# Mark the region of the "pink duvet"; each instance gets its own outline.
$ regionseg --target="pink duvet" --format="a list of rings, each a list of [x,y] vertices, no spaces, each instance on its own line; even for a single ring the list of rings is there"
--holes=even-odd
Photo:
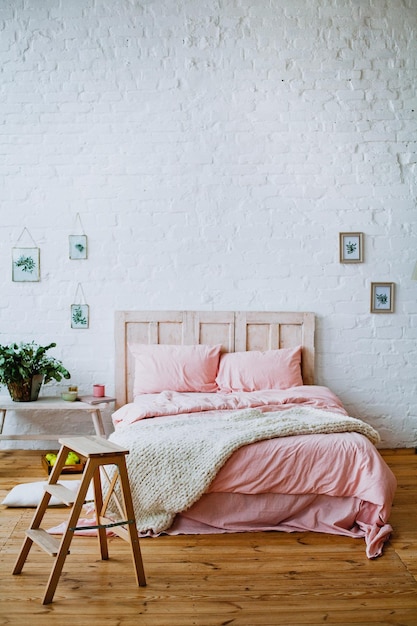
[[[302,404],[346,414],[345,410],[339,398],[326,387],[309,385],[296,387],[284,390],[266,390],[253,392],[213,393],[181,393],[173,391],[166,391],[156,394],[143,394],[136,397],[134,402],[124,405],[113,414],[112,419],[116,430],[120,429],[143,419],[172,415],[189,414],[214,411],[233,411],[250,408],[263,408],[267,410],[275,410],[289,405]]]
[[[234,452],[221,469],[203,497],[186,511],[179,512],[167,533],[211,533],[271,530],[323,532],[365,538],[367,557],[372,558],[379,556],[392,530],[388,522],[396,485],[395,477],[372,443],[363,435],[354,433],[303,435],[276,438],[247,445]],[[190,418],[197,413],[206,412],[207,420],[213,411],[232,411],[255,407],[265,411],[283,410],[296,404],[302,404],[343,414],[347,414],[340,400],[327,387],[313,386],[301,386],[282,391],[269,391],[225,394],[219,393],[208,394],[167,392],[138,396],[133,403],[124,406],[112,415],[116,431],[127,428],[134,422],[160,416],[189,414]]]

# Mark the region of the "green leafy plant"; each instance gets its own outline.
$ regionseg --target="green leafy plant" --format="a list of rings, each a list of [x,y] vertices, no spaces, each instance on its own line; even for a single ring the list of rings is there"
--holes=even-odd
[[[376,299],[379,305],[386,305],[388,302],[388,295],[383,293],[379,294],[380,293],[376,293]]]
[[[60,360],[46,354],[49,349],[56,347],[56,343],[52,343],[46,346],[40,346],[32,342],[28,343],[14,343],[7,345],[0,345],[0,383],[8,385],[17,381],[30,379],[36,375],[43,375],[43,381],[45,385],[53,379],[59,382],[64,378],[69,380],[70,376],[69,371],[65,368]]]
[[[83,314],[82,310],[80,306],[77,307],[73,309],[72,317],[74,324],[81,325],[85,325],[87,324],[87,320],[86,318]]]
[[[346,248],[347,254],[352,254],[356,251],[357,245],[356,243],[350,241],[346,244]]]
[[[15,266],[18,268],[22,268],[20,269],[24,272],[33,273],[36,267],[34,259],[32,257],[28,256],[21,255],[17,261],[15,261]]]

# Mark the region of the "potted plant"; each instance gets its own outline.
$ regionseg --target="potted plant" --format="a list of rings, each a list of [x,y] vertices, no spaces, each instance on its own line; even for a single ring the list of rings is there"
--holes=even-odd
[[[48,350],[56,346],[56,342],[45,346],[40,346],[31,341],[30,343],[14,343],[4,346],[0,344],[0,383],[6,385],[13,400],[17,402],[25,402],[37,400],[42,383],[46,384],[53,379],[59,382],[64,378],[69,380],[70,374],[59,360],[46,354]]]

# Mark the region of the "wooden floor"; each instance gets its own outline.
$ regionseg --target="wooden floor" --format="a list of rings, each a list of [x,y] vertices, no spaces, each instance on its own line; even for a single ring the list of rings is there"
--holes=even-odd
[[[231,625],[254,626],[307,624],[346,625],[417,625],[417,456],[413,450],[383,451],[383,456],[396,474],[399,484],[391,517],[394,533],[382,556],[374,561],[366,559],[364,540],[310,533],[258,533],[206,536],[164,537],[142,540],[141,545],[147,579],[147,588],[136,587],[128,544],[117,538],[109,540],[109,561],[100,561],[96,538],[74,537],[52,605],[42,606],[41,601],[52,565],[52,558],[33,546],[21,575],[13,576],[11,572],[23,540],[23,534],[33,515],[33,509],[10,509],[0,505],[0,624],[18,626],[63,625],[86,626],[96,624],[100,626],[210,626]],[[16,483],[47,479],[40,464],[40,452],[4,451],[0,452],[0,501]],[[67,509],[49,509],[42,527],[50,527],[67,519]]]

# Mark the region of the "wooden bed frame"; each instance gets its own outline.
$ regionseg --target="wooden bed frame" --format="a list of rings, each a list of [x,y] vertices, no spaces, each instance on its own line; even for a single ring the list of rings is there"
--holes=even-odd
[[[302,372],[304,384],[314,384],[314,340],[315,320],[313,312],[245,312],[221,311],[217,312],[203,311],[118,311],[115,315],[115,380],[116,408],[133,401],[132,389],[133,385],[133,361],[128,348],[131,343],[154,344],[194,345],[201,344],[214,345],[221,344],[223,352],[232,352],[254,350],[266,350],[302,346]]]

